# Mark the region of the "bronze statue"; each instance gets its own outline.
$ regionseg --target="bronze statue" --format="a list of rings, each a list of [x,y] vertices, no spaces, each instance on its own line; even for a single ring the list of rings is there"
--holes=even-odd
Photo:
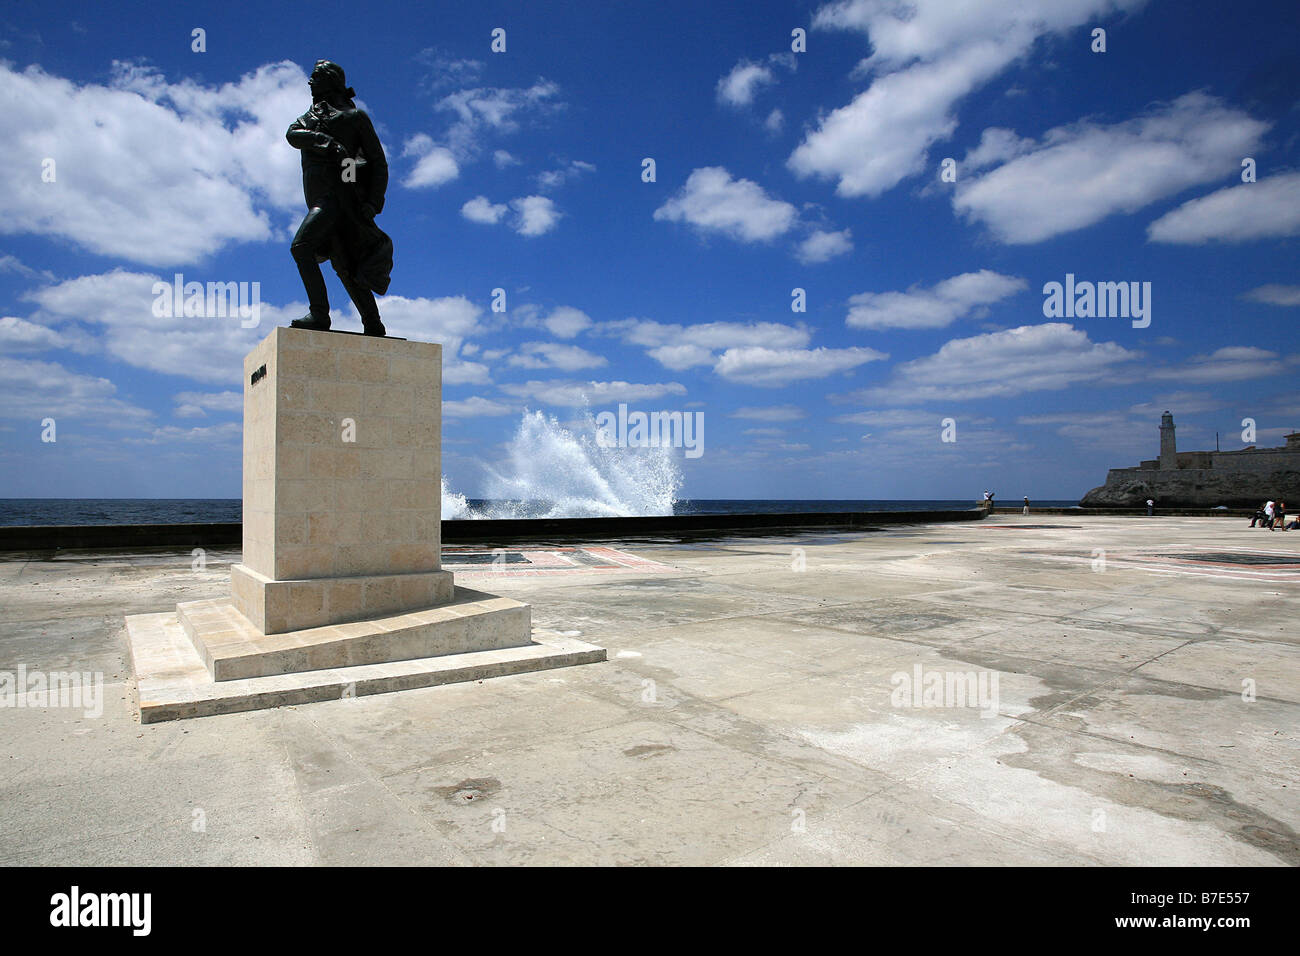
[[[386,335],[373,293],[384,294],[389,286],[393,252],[391,240],[373,221],[382,210],[389,176],[385,154],[368,115],[355,107],[353,89],[347,86],[343,69],[332,61],[318,60],[308,81],[314,102],[310,110],[293,122],[285,135],[289,143],[301,152],[305,201],[309,209],[290,247],[307,293],[310,308],[307,315],[290,323],[292,327],[319,330],[330,330],[328,293],[318,264],[328,258],[359,313],[366,335]]]

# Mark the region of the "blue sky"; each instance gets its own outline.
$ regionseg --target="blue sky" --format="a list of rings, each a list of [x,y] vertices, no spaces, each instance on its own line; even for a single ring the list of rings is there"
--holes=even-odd
[[[1160,411],[1175,412],[1181,448],[1242,447],[1242,418],[1254,418],[1260,446],[1300,427],[1300,351],[1293,334],[1300,308],[1300,65],[1296,5],[1117,0],[839,2],[370,4],[354,26],[355,4],[165,4],[145,14],[137,3],[9,5],[0,28],[0,133],[12,158],[0,188],[0,496],[238,497],[241,356],[271,329],[306,310],[287,244],[303,212],[297,155],[282,133],[309,104],[305,74],[319,56],[341,63],[386,146],[392,177],[381,225],[395,239],[396,267],[381,309],[391,334],[445,343],[444,468],[455,490],[478,496],[529,408],[573,422],[581,407],[703,412],[705,454],[681,461],[683,497],[902,498],[1075,497],[1102,481],[1108,468],[1155,456]],[[261,327],[244,329],[237,318],[155,318],[151,283],[180,272],[187,281],[260,282]],[[1044,284],[1077,281],[1150,283],[1150,326],[1122,317],[1045,317]],[[326,269],[337,324],[360,328],[344,293]],[[43,419],[56,420],[57,442],[42,442]],[[505,289],[507,312],[490,311],[495,288]],[[805,289],[806,312],[791,311],[793,289]],[[505,29],[506,51],[491,52],[493,29]],[[806,50],[792,51],[794,29],[806,30]],[[643,182],[643,159],[655,160],[655,182]],[[1255,182],[1243,182],[1243,159],[1255,160]],[[204,29],[205,51],[193,51],[192,29]]]

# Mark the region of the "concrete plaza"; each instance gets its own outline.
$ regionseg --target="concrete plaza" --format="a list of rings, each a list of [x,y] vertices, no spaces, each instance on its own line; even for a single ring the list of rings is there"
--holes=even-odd
[[[458,584],[531,603],[534,626],[608,648],[609,662],[281,709],[140,725],[122,618],[227,595],[236,552],[210,553],[199,571],[187,552],[0,554],[0,670],[103,672],[105,698],[98,718],[74,707],[8,706],[0,710],[0,861],[9,864],[549,864],[1294,865],[1300,862],[1300,626],[1300,534],[1250,530],[1238,519],[1102,517],[1062,514],[886,528],[874,532],[601,544],[649,562],[618,573],[573,563],[557,550],[553,573],[515,573],[525,561],[452,565]]]

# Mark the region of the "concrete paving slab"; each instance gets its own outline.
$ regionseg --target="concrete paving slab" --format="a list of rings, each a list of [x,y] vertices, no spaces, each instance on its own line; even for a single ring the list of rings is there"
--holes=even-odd
[[[999,528],[934,524],[864,533],[677,542],[617,542],[618,549],[678,569],[672,573],[497,579],[489,590],[533,605],[535,621],[565,639],[608,646],[605,664],[141,726],[125,670],[128,638],[122,615],[151,615],[178,602],[225,597],[231,551],[193,571],[190,552],[0,558],[0,669],[103,671],[102,715],[0,695],[0,863],[462,864],[651,863],[766,864],[1297,865],[1300,861],[1297,629],[1300,576],[1283,573],[1265,582],[1203,569],[1155,571],[1117,559],[1093,571],[1094,556],[1262,548],[1260,535],[1229,519],[996,516]],[[919,666],[924,675],[998,677],[991,717],[966,701],[895,700],[895,677]],[[1267,547],[1300,555],[1300,535],[1267,536]],[[791,568],[794,547],[804,550],[804,572]],[[1243,699],[1243,679],[1254,680],[1255,700]]]

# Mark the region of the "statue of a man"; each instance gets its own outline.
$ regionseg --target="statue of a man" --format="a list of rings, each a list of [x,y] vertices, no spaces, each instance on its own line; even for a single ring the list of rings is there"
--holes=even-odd
[[[374,224],[374,218],[383,208],[388,176],[385,154],[368,115],[355,107],[353,90],[347,86],[343,69],[332,61],[318,60],[308,81],[314,105],[290,125],[285,138],[301,153],[305,201],[309,209],[290,246],[308,296],[310,313],[290,324],[297,328],[328,330],[330,326],[328,294],[319,264],[328,258],[359,313],[366,335],[386,335],[373,294],[387,292],[392,266],[392,241]]]

